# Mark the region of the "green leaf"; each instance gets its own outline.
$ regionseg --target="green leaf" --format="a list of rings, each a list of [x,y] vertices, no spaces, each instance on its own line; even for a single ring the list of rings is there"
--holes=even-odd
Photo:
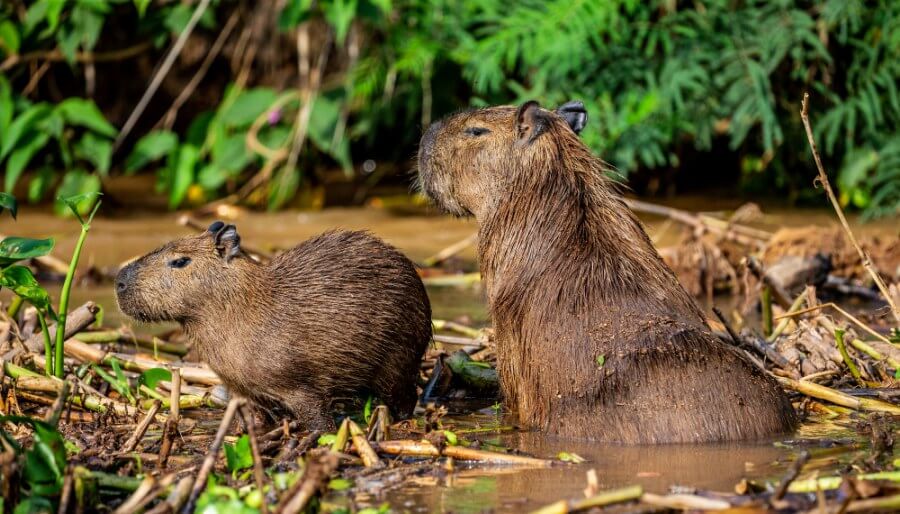
[[[229,173],[225,170],[213,164],[208,164],[199,170],[197,177],[197,183],[206,191],[214,191],[221,187],[229,177]]]
[[[323,6],[325,19],[331,24],[335,31],[335,38],[339,45],[343,45],[352,22],[356,14],[357,8],[357,0],[334,0]]]
[[[350,488],[353,484],[353,482],[347,479],[343,478],[336,478],[329,481],[328,486],[329,489],[335,491],[342,491]]]
[[[172,374],[170,370],[163,368],[153,368],[147,370],[140,375],[138,379],[138,385],[145,385],[151,389],[155,389],[159,382],[164,381],[172,382]]]
[[[34,239],[11,236],[0,241],[0,267],[22,260],[43,256],[48,254],[52,251],[54,244],[54,239]]]
[[[328,446],[333,445],[337,438],[337,434],[327,433],[320,436],[317,441],[318,446]]]
[[[0,74],[0,143],[3,143],[8,129],[13,118],[15,107],[12,95],[12,90],[9,83],[4,75]]]
[[[275,210],[281,208],[295,196],[299,187],[301,174],[299,169],[283,166],[276,173],[269,187],[268,204],[269,210]]]
[[[442,430],[448,444],[455,447],[459,443],[457,435],[453,432],[449,430]]]
[[[240,93],[237,97],[219,116],[219,120],[223,125],[231,127],[240,128],[247,127],[258,117],[269,108],[276,99],[277,95],[274,90],[266,88],[254,88]]]
[[[109,171],[113,148],[112,142],[108,139],[100,137],[91,132],[87,132],[82,137],[74,146],[75,154],[79,157],[93,164],[98,172],[103,176],[107,175]]]
[[[278,26],[280,30],[285,31],[291,30],[309,18],[311,14],[312,0],[288,0],[279,15],[278,22]]]
[[[65,444],[62,436],[54,427],[42,421],[22,416],[0,416],[0,422],[24,423],[32,426],[34,430],[32,447],[26,452],[24,475],[33,499],[37,496],[57,496],[61,490],[66,462]]]
[[[62,216],[72,216],[71,209],[73,205],[78,214],[82,216],[87,215],[94,206],[101,187],[100,178],[96,175],[87,173],[83,170],[72,170],[65,175],[61,184],[57,189],[57,201],[54,206],[55,212]]]
[[[29,302],[41,311],[45,311],[50,305],[50,299],[49,295],[45,289],[41,287],[33,275],[30,269],[24,266],[14,265],[6,268],[0,271],[0,286],[10,289],[14,293]]]
[[[27,142],[17,148],[11,153],[7,162],[6,171],[4,182],[5,191],[12,192],[18,179],[36,153],[42,149],[49,141],[49,134],[42,132],[32,133],[31,137],[27,138]]]
[[[598,367],[602,368],[604,366],[605,362],[605,355],[601,354],[596,357],[596,362],[598,366]]]
[[[58,104],[56,110],[61,114],[68,124],[87,128],[99,134],[111,138],[115,137],[118,130],[109,123],[93,101],[81,98],[72,97],[65,100]]]
[[[3,214],[4,209],[9,210],[11,215],[13,219],[16,219],[18,206],[15,197],[11,194],[3,192],[0,192],[0,214]]]
[[[143,136],[135,145],[125,164],[126,174],[132,174],[136,171],[142,168],[151,162],[158,160],[171,153],[178,143],[178,138],[176,134],[170,131],[162,130],[150,132]]]
[[[587,460],[575,453],[569,452],[561,452],[556,457],[561,461],[566,462],[579,463],[583,463]]]
[[[2,20],[0,23],[0,48],[8,55],[17,54],[20,47],[21,39],[15,24],[8,20]]]
[[[237,174],[245,168],[252,157],[246,147],[244,132],[237,134],[216,139],[211,151],[213,164],[233,175]]]
[[[43,167],[35,174],[34,174],[29,183],[27,197],[29,202],[34,203],[40,202],[46,195],[55,178],[55,173],[51,168]]]
[[[2,161],[13,149],[24,135],[36,127],[37,123],[48,116],[52,111],[49,105],[45,103],[40,103],[29,107],[23,112],[13,119],[9,126],[7,131],[2,135],[3,141],[2,147],[0,147],[0,161]]]
[[[226,443],[224,444],[226,456],[227,467],[229,471],[234,472],[251,467],[253,464],[253,458],[248,435],[244,433],[237,441],[234,445]]]
[[[188,190],[194,181],[195,169],[199,156],[199,151],[197,147],[185,143],[173,152],[174,159],[170,158],[170,171],[171,175],[170,179],[171,187],[169,193],[169,207],[173,209],[179,206],[182,202]]]
[[[150,4],[152,0],[134,0],[134,4],[138,12],[140,18],[145,15],[147,8]]]

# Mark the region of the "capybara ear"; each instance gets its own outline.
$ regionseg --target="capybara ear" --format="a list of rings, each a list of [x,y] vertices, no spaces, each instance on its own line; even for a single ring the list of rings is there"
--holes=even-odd
[[[225,223],[219,220],[217,220],[212,223],[208,228],[207,232],[208,232],[214,235],[220,231],[225,225]]]
[[[580,133],[586,125],[587,119],[587,112],[582,101],[574,100],[565,103],[556,109],[556,113],[563,117],[568,124],[576,134]]]
[[[240,237],[234,225],[224,225],[214,234],[215,246],[220,256],[228,262],[240,253]]]
[[[532,100],[523,104],[518,108],[516,116],[516,128],[517,138],[520,143],[531,143],[546,130],[549,123],[546,113],[542,110],[537,102]]]

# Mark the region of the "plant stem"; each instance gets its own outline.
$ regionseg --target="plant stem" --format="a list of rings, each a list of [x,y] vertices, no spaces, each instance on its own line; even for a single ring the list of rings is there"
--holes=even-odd
[[[20,296],[14,296],[12,299],[10,304],[7,310],[7,314],[9,318],[15,318],[17,315],[24,301]]]
[[[55,363],[54,370],[57,377],[63,378],[63,362],[66,320],[70,293],[75,272],[85,240],[90,229],[89,223],[87,224],[82,224],[81,232],[78,239],[61,292],[58,313],[55,352]]]
[[[773,323],[772,300],[772,291],[768,285],[763,285],[761,292],[761,303],[763,327],[764,335],[767,337],[773,333]]]
[[[838,350],[841,355],[844,362],[847,366],[851,374],[857,382],[863,386],[860,372],[851,358],[847,350],[844,340],[844,335],[845,331],[841,329],[836,329],[834,333]]]
[[[53,376],[53,364],[51,356],[52,354],[52,344],[47,323],[45,317],[45,313],[41,312],[38,312],[38,318],[41,328],[44,340],[45,354],[45,372],[47,376]]]

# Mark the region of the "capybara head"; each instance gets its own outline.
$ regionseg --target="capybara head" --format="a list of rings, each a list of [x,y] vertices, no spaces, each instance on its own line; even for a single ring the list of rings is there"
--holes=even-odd
[[[247,267],[256,264],[240,249],[240,238],[235,227],[216,220],[204,233],[175,240],[132,262],[121,269],[116,278],[117,301],[122,312],[140,321],[185,321],[203,310],[204,304],[233,290],[237,291],[247,273]]]
[[[532,100],[517,108],[513,106],[502,106],[465,111],[445,118],[432,124],[422,138],[418,156],[419,177],[422,190],[445,210],[458,216],[478,215],[490,202],[501,196],[496,188],[505,188],[515,177],[510,173],[527,172],[535,165],[557,161],[569,141],[580,145],[577,135],[586,124],[587,112],[580,101],[568,102],[554,111],[545,110]]]

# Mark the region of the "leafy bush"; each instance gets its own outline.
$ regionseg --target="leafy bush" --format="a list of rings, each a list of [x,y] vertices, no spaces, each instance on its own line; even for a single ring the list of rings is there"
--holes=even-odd
[[[691,175],[687,157],[725,147],[740,160],[741,184],[802,195],[815,175],[797,111],[803,91],[811,92],[813,123],[829,169],[835,173],[843,201],[873,216],[895,214],[900,207],[900,93],[900,3],[889,1],[711,0],[704,2],[613,0],[605,2],[555,0],[508,3],[497,0],[287,0],[267,22],[265,38],[288,56],[266,67],[296,67],[299,34],[315,31],[306,65],[322,68],[325,78],[282,94],[262,85],[275,82],[257,68],[251,84],[236,78],[213,109],[198,115],[184,131],[157,130],[145,135],[118,160],[110,157],[109,142],[116,133],[98,121],[90,100],[69,98],[94,120],[89,126],[43,101],[27,101],[21,91],[29,81],[22,73],[26,56],[56,51],[73,69],[82,66],[78,52],[92,52],[114,17],[128,19],[160,49],[186,26],[196,6],[178,2],[92,0],[72,3],[36,0],[26,10],[0,5],[0,128],[24,124],[38,137],[3,137],[6,190],[26,168],[34,170],[28,197],[36,201],[66,169],[65,192],[95,190],[110,170],[131,173],[165,163],[157,171],[159,190],[168,192],[171,207],[228,193],[263,203],[274,209],[288,202],[316,167],[337,163],[349,176],[354,174],[352,155],[399,161],[412,155],[423,124],[460,106],[520,102],[533,97],[550,106],[575,97],[586,102],[592,122],[584,140],[626,176],[637,170],[675,169]],[[253,16],[236,3],[215,1],[200,21],[210,37],[234,13],[249,27]]]

